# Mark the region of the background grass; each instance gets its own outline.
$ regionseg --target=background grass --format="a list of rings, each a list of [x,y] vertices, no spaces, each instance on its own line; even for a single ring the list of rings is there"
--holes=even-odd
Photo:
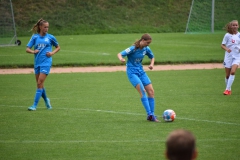
[[[113,65],[120,65],[116,55],[123,50],[133,44],[136,40],[141,38],[142,34],[102,34],[98,35],[86,35],[64,36],[56,36],[62,49],[53,58],[53,66],[82,66]],[[150,46],[155,56],[156,65],[157,64],[196,63],[208,63],[217,62],[221,63],[223,61],[224,53],[220,46],[223,37],[225,33],[221,32],[222,33],[210,34],[195,34],[173,33],[151,33],[153,40]],[[33,55],[28,54],[25,52],[27,44],[30,38],[30,34],[29,37],[21,37],[22,45],[13,47],[0,47],[0,67],[6,67],[10,68],[15,67],[33,67]],[[143,64],[149,63],[147,57]]]
[[[38,19],[43,18],[49,21],[54,35],[68,35],[91,34],[108,34],[145,33],[143,32],[160,33],[184,32],[186,28],[192,0],[136,0],[138,1],[130,0],[68,0],[60,0],[56,1],[52,0],[37,1],[27,0],[12,0],[17,31],[18,36],[28,36],[29,32],[28,32],[37,21]],[[215,27],[215,31],[222,30],[226,23],[238,18],[240,12],[238,8],[240,4],[240,0],[233,0],[229,1],[223,0],[217,0],[215,3],[215,18],[214,23]],[[212,1],[208,0],[200,0],[195,1],[196,7],[193,8],[197,15],[193,15],[192,19],[196,19],[199,21],[204,21],[204,24],[200,23],[202,25],[208,24],[207,25],[209,33],[211,30],[211,12],[206,13],[206,9],[210,11],[212,7],[211,8]],[[194,28],[200,27],[195,23],[193,22]],[[1,8],[3,11],[7,8]]]
[[[138,94],[128,82],[125,72],[103,73],[82,73],[60,74],[50,74],[45,84],[49,98],[50,96],[53,110],[46,110],[42,98],[35,113],[27,111],[27,107],[31,105],[35,91],[35,86],[34,75],[0,75],[0,154],[2,159],[89,159],[146,159],[150,157],[153,159],[164,159],[165,141],[167,134],[171,131],[178,128],[182,128],[190,130],[194,133],[197,139],[197,145],[199,152],[199,160],[212,159],[222,160],[231,159],[237,159],[240,155],[238,151],[240,138],[239,133],[240,129],[239,106],[240,85],[237,79],[240,75],[238,71],[233,86],[232,96],[223,96],[222,93],[224,89],[224,69],[214,69],[212,70],[160,71],[149,71],[147,72],[151,79],[155,90],[156,104],[156,114],[161,120],[161,115],[165,109],[174,109],[177,115],[177,119],[172,123],[155,123],[147,122],[145,113],[140,101]]]
[[[32,105],[36,86],[33,75],[0,75],[0,159],[16,159],[20,160],[31,159],[50,160],[57,159],[120,159],[164,159],[165,141],[168,133],[174,129],[181,128],[191,130],[196,136],[200,160],[213,159],[221,160],[232,159],[239,159],[239,133],[240,129],[239,106],[240,85],[238,80],[239,72],[237,74],[233,87],[233,96],[223,96],[224,84],[224,69],[214,69],[212,70],[200,70],[148,72],[154,86],[156,96],[156,114],[161,120],[161,115],[165,109],[174,109],[178,118],[172,123],[153,123],[147,122],[144,110],[140,102],[138,94],[129,83],[124,72],[106,73],[88,73],[50,74],[45,84],[47,92],[53,106],[53,110],[46,110],[42,99],[36,112],[28,112],[26,108]],[[22,46],[12,47],[0,47],[0,68],[33,67],[33,56],[25,53],[26,45],[32,35],[28,31],[37,20],[42,17],[50,22],[50,32],[56,36],[61,46],[61,51],[53,57],[53,66],[76,66],[119,65],[116,54],[129,46],[145,32],[151,33],[153,41],[150,47],[155,54],[156,64],[177,63],[197,63],[222,62],[224,52],[220,47],[224,32],[213,34],[195,34],[187,35],[183,34],[186,26],[191,0],[180,0],[177,4],[175,0],[128,1],[114,1],[76,0],[42,1],[12,0],[14,11],[18,37],[22,42]],[[227,14],[216,14],[216,25],[221,29],[228,21],[238,18]],[[230,6],[228,1],[219,0],[220,7],[216,7],[223,13],[234,10],[224,9]],[[163,32],[181,32],[176,34]],[[240,2],[233,0],[233,5]],[[144,64],[148,64],[148,60],[144,60]]]

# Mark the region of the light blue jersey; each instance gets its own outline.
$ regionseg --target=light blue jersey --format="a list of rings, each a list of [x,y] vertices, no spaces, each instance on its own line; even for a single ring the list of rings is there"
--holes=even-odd
[[[53,35],[47,33],[45,36],[41,36],[40,34],[34,34],[31,38],[27,45],[27,47],[31,48],[34,47],[34,50],[38,50],[40,51],[36,54],[34,54],[34,67],[43,66],[51,66],[52,64],[52,57],[47,57],[47,55],[45,55],[49,52],[52,52],[52,46],[58,46],[58,43],[56,39]]]
[[[154,56],[150,48],[147,46],[142,49],[139,48],[137,49],[136,50],[134,45],[130,47],[121,52],[121,54],[123,57],[127,56],[128,60],[127,59],[127,64],[125,64],[129,67],[142,67],[142,61],[145,55],[147,55],[150,59],[154,58]]]

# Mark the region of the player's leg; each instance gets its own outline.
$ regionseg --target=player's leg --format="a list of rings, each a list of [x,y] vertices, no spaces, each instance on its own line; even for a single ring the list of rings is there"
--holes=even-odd
[[[42,87],[43,91],[42,92],[42,98],[43,98],[45,102],[45,107],[46,105],[47,109],[52,109],[52,107],[50,103],[50,99],[47,97],[46,90],[44,87],[44,84]],[[48,75],[49,75],[51,67],[52,66],[43,66],[45,67],[41,67],[41,71],[39,71],[47,76]]]
[[[38,68],[35,68],[35,76],[37,84],[37,88],[36,91],[33,105],[28,108],[29,111],[33,111],[36,110],[38,103],[42,95],[43,89],[43,85],[45,80],[47,76],[47,75],[43,73],[39,73],[41,72],[41,68],[40,67],[36,67]]]
[[[231,69],[232,68],[225,68],[225,83],[227,87],[228,80],[230,75]]]
[[[145,91],[146,90],[148,97],[148,102],[150,107],[152,118],[151,116],[151,121],[155,121],[159,122],[158,121],[155,115],[154,114],[155,108],[155,104],[154,91],[151,81],[147,75],[146,73],[145,74],[144,72],[140,78],[144,86]]]
[[[230,74],[227,85],[226,90],[230,91],[228,95],[232,94],[231,93],[231,87],[233,83],[235,78],[235,74],[237,70],[238,66],[238,65],[237,61],[236,64],[234,61],[234,65],[233,63]]]
[[[226,88],[224,92],[223,93],[224,95],[228,95],[231,94],[231,87],[228,91],[227,88],[228,82],[230,75],[232,64],[232,60],[233,62],[232,57],[233,56],[227,55],[229,56],[225,56],[224,63],[223,64],[225,68],[225,80]]]
[[[131,71],[132,70],[127,70],[127,75],[130,82],[136,89],[140,95],[140,99],[142,103],[142,105],[143,105],[148,116],[152,113],[151,112],[148,100],[146,93],[146,92],[142,83],[138,76]]]

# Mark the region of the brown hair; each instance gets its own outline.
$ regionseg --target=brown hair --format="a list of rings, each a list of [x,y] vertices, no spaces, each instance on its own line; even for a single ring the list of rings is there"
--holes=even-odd
[[[233,34],[232,27],[231,29],[232,23],[237,22],[238,24],[238,21],[236,20],[232,20],[231,22],[227,23],[223,29],[227,31],[228,33]]]
[[[34,33],[40,33],[40,29],[39,26],[40,26],[44,23],[48,23],[48,22],[44,20],[41,18],[41,20],[40,18],[36,24],[34,24],[34,25],[30,31],[32,31]]]
[[[166,153],[169,159],[172,160],[191,160],[196,149],[195,138],[191,132],[186,130],[180,129],[179,129],[170,133],[168,137],[167,136],[166,147]]]
[[[140,41],[143,40],[152,40],[152,39],[150,35],[146,33],[147,34],[143,34],[141,38],[141,39],[135,41],[133,45],[135,46],[135,50],[136,49],[140,48]]]

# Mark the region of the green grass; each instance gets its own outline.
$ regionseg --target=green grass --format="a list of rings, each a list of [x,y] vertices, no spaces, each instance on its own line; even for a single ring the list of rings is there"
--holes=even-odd
[[[103,34],[99,35],[86,35],[64,36],[56,36],[62,49],[53,57],[53,66],[83,66],[112,65],[120,65],[116,55],[121,51],[133,44],[135,40],[140,38],[142,34]],[[155,54],[156,64],[177,63],[195,63],[222,62],[224,56],[224,52],[220,46],[224,33],[210,34],[195,34],[173,33],[160,33],[162,34],[151,33],[153,40],[150,46],[154,54]],[[0,67],[6,67],[10,68],[15,67],[32,67],[33,63],[33,55],[28,54],[25,52],[27,44],[31,36],[27,37],[18,37],[22,42],[22,46],[8,47],[0,47]],[[143,63],[149,63],[146,57]]]
[[[27,36],[28,32],[37,21],[38,19],[43,18],[48,21],[54,35],[68,35],[91,34],[109,34],[142,33],[146,32],[157,33],[184,32],[188,21],[189,13],[191,8],[192,0],[139,0],[135,1],[131,0],[103,0],[99,1],[95,0],[50,0],[46,1],[12,0],[17,33],[20,36]],[[240,0],[231,0],[230,2],[225,0],[215,1],[214,18],[214,27],[215,31],[220,30],[229,22],[234,19],[238,19],[237,15],[240,15],[238,7],[240,4]],[[206,31],[211,32],[211,18],[212,0],[203,0],[194,3],[189,27],[193,25],[196,32],[201,32],[201,30],[196,30],[196,28],[206,26]],[[2,13],[9,12],[8,7],[1,7]],[[2,18],[11,19],[8,14],[3,14]],[[198,21],[197,23],[193,21]]]
[[[80,73],[58,74],[50,74],[45,83],[48,96],[50,97],[53,108],[52,110],[46,110],[42,98],[35,113],[27,111],[27,107],[31,105],[33,100],[36,86],[33,74],[19,75],[0,75],[0,151],[1,159],[16,159],[20,160],[33,159],[44,160],[49,159],[53,160],[78,159],[90,160],[97,159],[114,159],[123,160],[137,159],[141,160],[150,159],[164,159],[165,141],[168,133],[173,130],[178,128],[182,128],[190,130],[194,133],[197,139],[197,145],[199,153],[199,160],[213,159],[222,160],[231,159],[235,160],[239,158],[240,154],[238,151],[240,136],[239,100],[240,90],[240,86],[239,82],[240,72],[237,72],[235,81],[232,87],[233,92],[231,96],[223,96],[222,93],[224,89],[224,69],[215,69],[211,70],[162,71],[151,71],[147,72],[151,79],[155,90],[156,108],[156,114],[161,120],[161,115],[165,109],[173,109],[177,115],[177,119],[172,123],[152,123],[145,120],[146,117],[137,92],[130,84],[127,79],[125,72],[103,73]]]

